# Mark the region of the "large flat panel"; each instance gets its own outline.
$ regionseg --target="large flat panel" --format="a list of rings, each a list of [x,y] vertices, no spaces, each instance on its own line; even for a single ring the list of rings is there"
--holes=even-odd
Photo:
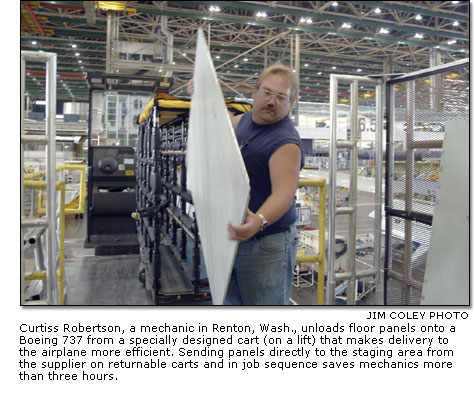
[[[433,232],[426,266],[421,305],[469,305],[469,159],[469,120],[447,121],[445,129],[446,134],[444,142],[441,163],[439,185],[432,228]]]
[[[247,211],[250,190],[249,181],[227,110],[224,99],[214,68],[202,31],[198,32],[194,75],[194,90],[191,104],[187,151],[187,178],[192,194],[211,291],[214,304],[223,304],[230,278],[238,243],[229,239],[226,224],[240,225],[243,221]]]

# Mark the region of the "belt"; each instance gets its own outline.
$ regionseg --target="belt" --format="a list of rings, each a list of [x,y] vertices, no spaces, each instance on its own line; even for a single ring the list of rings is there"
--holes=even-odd
[[[290,232],[291,228],[289,227],[275,232],[270,232],[266,233],[265,231],[257,233],[257,234],[253,236],[250,240],[257,240],[265,236],[274,235],[272,234],[277,234],[285,232]]]

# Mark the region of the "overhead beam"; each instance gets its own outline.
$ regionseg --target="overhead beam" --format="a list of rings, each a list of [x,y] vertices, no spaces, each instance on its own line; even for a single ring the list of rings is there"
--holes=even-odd
[[[432,11],[425,8],[410,5],[406,5],[396,4],[393,2],[371,1],[351,1],[353,3],[371,6],[378,7],[385,9],[390,9],[398,11],[403,11],[422,15],[460,21],[469,23],[470,21],[469,17],[461,14],[452,12],[448,10],[440,11]],[[409,4],[406,1],[405,4]]]
[[[253,2],[221,1],[201,1],[203,2],[190,1],[190,3],[199,4],[209,4],[239,9],[243,9],[255,11],[265,11],[274,14],[287,14],[299,17],[310,17],[314,20],[348,22],[359,25],[380,28],[385,28],[389,27],[394,30],[413,33],[422,33],[433,36],[467,41],[470,39],[465,35],[454,32],[438,31],[435,29],[429,29],[422,27],[412,27],[398,24],[394,22],[385,20],[380,22],[357,18],[350,16],[337,15],[334,13],[325,12],[317,13],[309,9],[300,8],[289,6],[281,6],[275,7]],[[379,6],[387,9],[392,7],[390,3],[385,3]],[[370,2],[360,2],[365,4]]]

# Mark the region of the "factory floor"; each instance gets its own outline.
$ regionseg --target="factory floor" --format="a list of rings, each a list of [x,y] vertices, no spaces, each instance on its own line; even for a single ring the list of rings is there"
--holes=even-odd
[[[93,305],[97,306],[116,305],[141,306],[154,304],[151,293],[138,281],[140,256],[135,254],[123,255],[95,256],[94,249],[83,248],[86,235],[86,219],[67,218],[65,237],[65,305]],[[311,274],[294,281],[297,286],[292,286],[290,305],[317,305],[317,286],[316,281],[311,285]],[[383,305],[382,285],[379,281],[376,285],[372,285],[365,288],[359,285],[361,290],[370,289],[369,293],[357,301],[357,305]],[[336,305],[346,305],[346,299],[337,297]],[[194,305],[211,305],[210,301],[202,302],[193,302]],[[191,305],[183,301],[173,303],[179,305]],[[379,280],[382,281],[382,273]]]

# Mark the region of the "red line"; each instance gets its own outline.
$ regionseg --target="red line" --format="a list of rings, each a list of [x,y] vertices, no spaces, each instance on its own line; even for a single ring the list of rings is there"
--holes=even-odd
[[[46,36],[46,34],[40,23],[33,12],[28,2],[25,2],[25,5],[28,11],[32,17],[36,25],[39,29],[42,35],[42,36]]]

